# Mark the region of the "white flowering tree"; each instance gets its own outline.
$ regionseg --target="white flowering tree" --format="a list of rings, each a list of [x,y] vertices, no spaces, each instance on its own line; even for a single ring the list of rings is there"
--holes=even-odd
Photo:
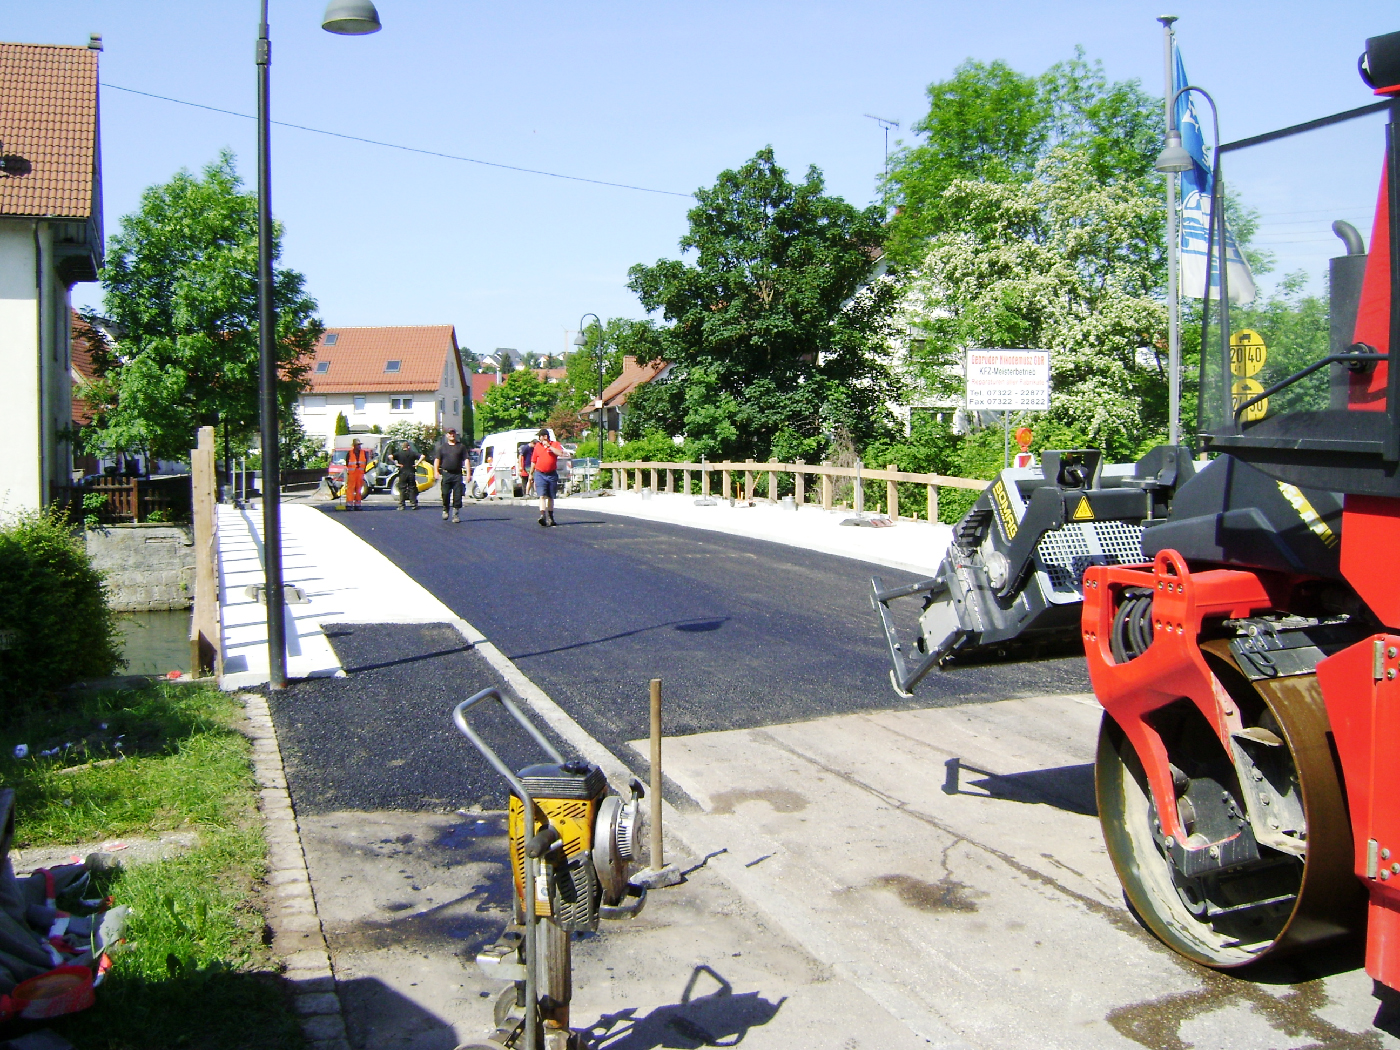
[[[1051,411],[1036,421],[1037,447],[1099,447],[1115,457],[1131,456],[1160,438],[1165,426],[1165,371],[1156,351],[1165,344],[1166,311],[1159,292],[1165,271],[1160,194],[1151,182],[1101,182],[1085,152],[1058,148],[1039,162],[1031,179],[1024,182],[954,181],[942,194],[949,227],[935,237],[911,279],[907,322],[927,336],[912,363],[932,393],[961,383],[959,364],[966,347],[1049,348],[1052,352]]]

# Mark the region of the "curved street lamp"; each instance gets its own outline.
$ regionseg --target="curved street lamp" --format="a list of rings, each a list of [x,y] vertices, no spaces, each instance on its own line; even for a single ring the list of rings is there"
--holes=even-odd
[[[1180,96],[1190,92],[1200,94],[1211,108],[1213,129],[1211,212],[1207,243],[1206,285],[1203,290],[1202,329],[1202,348],[1206,345],[1209,316],[1209,283],[1211,266],[1218,247],[1221,358],[1223,425],[1233,421],[1233,403],[1230,376],[1230,336],[1228,320],[1228,254],[1226,242],[1225,203],[1220,156],[1220,139],[1217,106],[1209,92],[1197,85],[1187,85],[1174,92],[1170,107],[1173,114]],[[1154,164],[1154,169],[1165,173],[1190,171],[1197,163],[1182,145],[1180,133],[1173,128],[1167,133],[1165,146]],[[1217,227],[1220,237],[1216,242]]]
[[[587,337],[585,333],[584,322],[586,318],[593,317],[599,336],[596,356],[598,367],[599,388],[598,399],[599,421],[599,477],[601,478],[602,463],[604,452],[604,441],[606,429],[606,409],[603,402],[604,384],[604,328],[600,318],[594,313],[589,312],[581,316],[579,330],[573,341],[574,345],[581,348],[587,345]]]
[[[268,21],[268,0],[261,0],[260,30],[255,55],[258,77],[258,298],[260,409],[260,436],[263,482],[264,593],[268,631],[269,682],[274,691],[286,688],[286,633],[280,526],[280,480],[278,408],[278,364],[276,351],[272,264],[272,220],[270,202],[270,43]],[[372,0],[331,0],[323,17],[323,29],[341,35],[364,35],[382,28]]]

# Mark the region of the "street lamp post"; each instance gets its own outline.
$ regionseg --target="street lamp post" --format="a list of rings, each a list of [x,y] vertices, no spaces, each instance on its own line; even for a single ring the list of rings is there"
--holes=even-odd
[[[604,443],[606,428],[606,410],[603,399],[604,389],[604,329],[600,318],[594,313],[588,312],[581,317],[579,330],[573,341],[575,346],[584,347],[588,344],[584,322],[589,316],[593,317],[599,332],[599,338],[596,356],[598,367],[599,390],[598,397],[599,427],[599,476],[601,480],[602,463],[604,452]]]
[[[270,202],[270,43],[268,21],[268,0],[261,0],[260,30],[255,53],[258,81],[258,326],[260,401],[260,438],[262,465],[264,573],[264,594],[268,627],[269,681],[273,690],[286,688],[286,633],[280,534],[280,495],[278,365],[276,346],[272,264],[272,222]],[[382,28],[371,0],[331,0],[323,17],[323,29],[342,35],[362,35]]]
[[[1179,315],[1178,263],[1179,237],[1177,229],[1178,172],[1168,170],[1165,174],[1167,205],[1168,309],[1169,441],[1172,446],[1180,444],[1180,415],[1181,381]],[[1171,97],[1174,82],[1173,25],[1177,18],[1169,15],[1156,19],[1163,25],[1164,45],[1165,95],[1168,99],[1165,109],[1165,124],[1168,135],[1175,131],[1175,107]]]
[[[1234,417],[1230,365],[1230,337],[1228,317],[1228,256],[1225,219],[1225,201],[1220,156],[1220,139],[1217,106],[1208,91],[1195,85],[1185,85],[1171,96],[1170,109],[1173,113],[1181,95],[1194,92],[1202,96],[1211,108],[1213,130],[1211,203],[1207,242],[1205,286],[1203,290],[1202,329],[1201,351],[1204,359],[1209,313],[1211,267],[1218,248],[1220,329],[1222,426],[1232,426]],[[1191,170],[1196,162],[1183,146],[1180,133],[1173,128],[1167,131],[1165,147],[1155,162],[1155,170],[1165,173],[1179,173]]]

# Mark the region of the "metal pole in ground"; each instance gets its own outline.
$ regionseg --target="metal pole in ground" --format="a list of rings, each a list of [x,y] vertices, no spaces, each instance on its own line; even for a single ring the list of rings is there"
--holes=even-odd
[[[682,881],[682,877],[675,865],[665,866],[663,851],[662,796],[663,779],[661,741],[662,718],[661,711],[662,679],[650,680],[650,866],[632,880],[649,888],[655,888],[675,885]]]

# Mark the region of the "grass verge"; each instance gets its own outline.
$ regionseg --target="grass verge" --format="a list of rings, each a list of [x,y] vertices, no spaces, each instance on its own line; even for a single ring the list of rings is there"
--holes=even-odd
[[[65,845],[189,828],[198,831],[198,845],[179,856],[98,876],[99,889],[133,908],[123,947],[91,1010],[49,1024],[82,1050],[135,1050],[149,1048],[295,1048],[302,1045],[298,1026],[268,948],[259,894],[267,857],[246,739],[236,729],[242,706],[215,689],[157,683],[145,689],[83,695],[59,713],[26,715],[0,729],[0,781],[17,791],[17,846]],[[28,744],[29,757],[12,758],[16,744]]]

